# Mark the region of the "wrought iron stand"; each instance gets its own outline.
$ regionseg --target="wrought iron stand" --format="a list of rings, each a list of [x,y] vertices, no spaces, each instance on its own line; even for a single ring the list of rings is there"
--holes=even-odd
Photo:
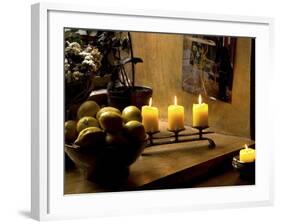
[[[207,126],[203,127],[191,127],[197,130],[197,132],[193,133],[180,133],[186,129],[172,130],[167,130],[172,133],[171,135],[163,136],[154,136],[160,131],[155,132],[151,132],[147,133],[149,137],[148,136],[149,141],[147,145],[147,147],[151,146],[169,144],[183,142],[202,141],[207,140],[209,144],[209,148],[215,148],[216,146],[215,142],[210,138],[204,136],[204,135],[213,133],[215,132],[207,131],[203,131],[209,127]],[[191,138],[184,138],[184,139],[181,137],[187,137],[190,136],[195,136]],[[167,141],[163,141],[163,139],[167,139]],[[160,142],[156,140],[161,140]]]

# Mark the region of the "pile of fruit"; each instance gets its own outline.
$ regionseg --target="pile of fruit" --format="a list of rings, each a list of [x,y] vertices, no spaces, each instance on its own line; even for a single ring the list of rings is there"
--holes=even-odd
[[[142,120],[141,112],[136,106],[127,106],[122,112],[116,108],[112,107],[105,107],[101,108],[95,101],[87,101],[82,103],[77,112],[77,120],[69,120],[65,122],[65,139],[66,143],[78,145],[82,148],[101,149],[107,146],[121,148],[119,149],[126,148],[131,145],[137,145],[145,141],[146,137],[145,129],[141,122]]]

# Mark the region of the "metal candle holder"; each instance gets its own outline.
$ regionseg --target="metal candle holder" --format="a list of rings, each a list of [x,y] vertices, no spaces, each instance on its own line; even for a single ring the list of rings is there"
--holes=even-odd
[[[215,132],[207,131],[203,131],[208,128],[210,127],[208,126],[201,127],[195,126],[191,127],[198,130],[198,132],[194,133],[189,133],[183,134],[179,133],[185,130],[185,128],[177,130],[167,130],[172,133],[174,133],[172,135],[162,136],[154,136],[161,131],[152,132],[149,132],[147,133],[149,137],[148,136],[149,143],[148,141],[147,147],[150,146],[160,145],[177,143],[184,142],[200,141],[207,140],[209,143],[209,148],[215,148],[216,146],[215,142],[210,138],[204,136],[204,134],[208,134],[213,133]],[[197,137],[185,139],[181,139],[180,137],[187,137],[190,136],[197,136]],[[158,140],[160,139],[167,139],[167,141],[156,142],[153,140]]]

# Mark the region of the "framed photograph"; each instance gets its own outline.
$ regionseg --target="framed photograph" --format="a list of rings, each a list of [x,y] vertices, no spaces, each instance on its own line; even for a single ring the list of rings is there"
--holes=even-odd
[[[202,93],[212,99],[217,99],[226,102],[231,102],[233,79],[233,72],[237,37],[221,36],[211,36],[185,35],[184,39],[183,68],[183,89],[188,92],[196,94]]]
[[[271,69],[273,20],[266,18],[181,12],[147,11],[143,10],[99,9],[87,6],[39,3],[32,6],[32,185],[31,212],[33,218],[41,220],[107,216],[217,208],[271,205],[273,201],[273,177],[272,152],[275,147],[268,131],[270,127],[270,100],[271,86],[274,79]]]

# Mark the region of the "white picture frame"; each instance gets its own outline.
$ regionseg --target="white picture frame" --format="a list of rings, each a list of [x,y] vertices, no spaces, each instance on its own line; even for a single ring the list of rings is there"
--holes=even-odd
[[[183,211],[195,209],[256,206],[263,205],[271,205],[273,201],[273,153],[274,145],[273,141],[267,141],[271,134],[265,131],[270,129],[270,111],[266,110],[270,105],[271,85],[274,80],[271,63],[273,44],[273,19],[269,18],[223,15],[183,12],[154,11],[115,9],[98,9],[93,6],[39,3],[32,5],[32,167],[31,171],[32,183],[31,213],[33,218],[40,220],[105,216],[175,211]],[[257,152],[256,173],[256,184],[252,186],[242,186],[149,191],[107,193],[75,195],[63,195],[63,188],[64,173],[63,164],[63,31],[63,27],[72,27],[138,31],[219,35],[248,36],[256,38],[256,141]],[[263,74],[271,75],[273,79],[267,79]],[[264,94],[262,89],[266,89],[268,94]]]

